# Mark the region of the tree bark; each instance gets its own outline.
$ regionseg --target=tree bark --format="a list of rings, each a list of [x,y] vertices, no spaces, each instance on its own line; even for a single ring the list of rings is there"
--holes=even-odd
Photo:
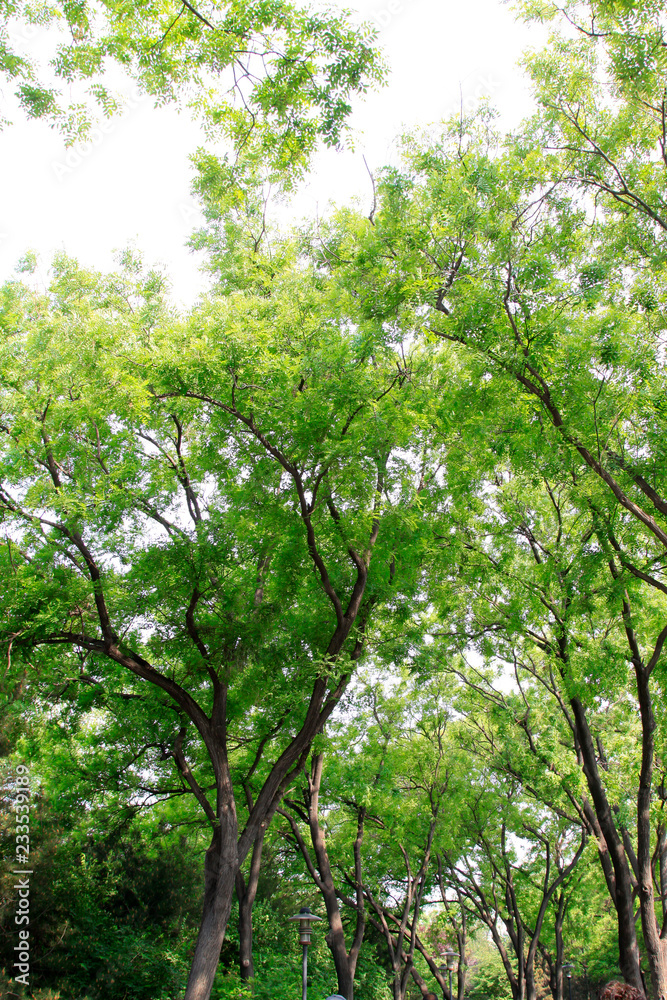
[[[208,1000],[211,991],[230,914],[236,875],[239,867],[237,850],[236,819],[234,814],[233,821],[221,824],[214,832],[211,844],[206,854],[205,867],[205,888],[202,918],[185,994],[185,1000]]]
[[[651,664],[645,665],[635,661],[635,669],[642,727],[642,761],[637,802],[637,851],[640,910],[643,934],[650,969],[654,1000],[664,1000],[667,996],[667,940],[661,935],[656,916],[651,849],[651,818],[650,813],[656,724],[652,706],[650,687]]]
[[[254,978],[252,911],[257,892],[261,863],[264,838],[264,827],[253,846],[250,868],[247,883],[240,868],[236,876],[236,892],[239,908],[239,967],[241,979],[248,982]]]
[[[606,843],[614,872],[615,892],[614,900],[617,916],[619,952],[619,966],[625,981],[639,990],[641,994],[645,993],[640,966],[640,959],[635,926],[632,878],[624,846],[616,828],[597,763],[595,748],[583,705],[578,696],[569,700],[573,711],[577,738],[580,746],[584,772],[599,825]]]
[[[330,927],[325,939],[332,955],[336,971],[339,994],[347,1000],[353,1000],[356,967],[365,929],[365,914],[361,868],[361,850],[366,809],[358,808],[356,837],[353,847],[355,870],[356,899],[354,903],[356,922],[354,938],[349,950],[347,948],[338,899],[338,893],[333,877],[324,834],[319,817],[319,797],[323,767],[324,756],[321,752],[313,757],[303,804],[286,799],[286,803],[308,824],[315,860],[314,865],[294,818],[283,810],[279,810],[289,821],[294,839],[306,863],[309,872],[324,900]]]
[[[251,981],[254,977],[253,942],[252,909],[252,902],[248,902],[247,896],[239,901],[239,969],[241,979],[246,982]]]

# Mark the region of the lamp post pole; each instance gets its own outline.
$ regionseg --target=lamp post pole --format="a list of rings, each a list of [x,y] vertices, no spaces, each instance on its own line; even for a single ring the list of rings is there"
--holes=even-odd
[[[458,965],[460,957],[458,953],[450,950],[448,950],[443,954],[447,965],[440,966],[439,971],[443,974],[446,970],[449,975],[449,994],[450,1000],[453,1000],[452,987],[452,975],[453,971]]]
[[[307,1000],[307,966],[308,944],[303,942],[302,959],[302,1000]]]
[[[310,942],[312,929],[311,927],[312,921],[318,921],[323,919],[312,913],[308,907],[304,907],[298,913],[288,918],[291,921],[299,920],[299,940],[303,947],[302,954],[302,1000],[307,1000],[307,964],[308,946]]]
[[[568,982],[568,990],[569,1000],[572,1000],[572,970],[574,967],[573,963],[564,963],[562,967],[566,971]]]

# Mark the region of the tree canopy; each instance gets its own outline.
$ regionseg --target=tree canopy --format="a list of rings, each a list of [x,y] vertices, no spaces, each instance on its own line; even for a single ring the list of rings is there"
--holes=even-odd
[[[37,4],[6,1],[0,6],[0,73],[15,90],[0,115],[6,126],[19,109],[29,117],[43,119],[60,129],[69,141],[89,133],[99,115],[109,117],[123,109],[123,87],[131,82],[152,98],[157,106],[172,103],[188,107],[201,119],[209,138],[229,139],[236,151],[253,149],[280,170],[298,171],[306,164],[318,140],[334,146],[342,139],[352,97],[381,79],[383,72],[370,28],[361,33],[344,14],[312,10],[288,2],[208,3],[203,8],[182,0],[172,5],[159,3],[58,2]],[[31,44],[37,36],[41,45]]]
[[[207,151],[198,152],[196,188],[206,221],[191,243],[206,252],[211,292],[187,313],[173,309],[164,280],[126,252],[105,277],[63,256],[46,291],[8,281],[1,291],[3,748],[35,760],[41,791],[39,849],[60,866],[69,858],[57,824],[65,822],[85,861],[62,881],[103,897],[88,911],[55,909],[40,955],[69,921],[130,935],[136,946],[160,920],[171,974],[154,987],[174,992],[190,966],[185,1000],[274,989],[262,952],[295,897],[312,901],[318,892],[331,927],[317,955],[348,999],[426,994],[433,986],[452,1000],[441,957],[454,945],[460,956],[457,1000],[488,990],[497,1000],[563,1000],[566,959],[578,958],[577,977],[585,990],[617,969],[642,996],[667,996],[667,824],[665,822],[666,464],[664,307],[665,153],[663,12],[652,4],[522,4],[523,17],[561,21],[548,49],[529,57],[537,112],[514,133],[503,136],[488,106],[405,139],[401,162],[376,174],[369,216],[354,205],[281,229],[273,220],[265,174],[306,160],[317,137],[337,142],[350,94],[375,72],[375,55],[341,18],[331,21],[294,8],[64,11],[74,39],[62,51],[58,74],[94,81],[106,59],[116,59],[161,101],[185,95],[189,88],[211,127],[235,141],[242,184],[230,188],[230,163]],[[196,947],[178,953],[176,923],[195,938],[196,918],[175,900],[129,903],[122,856],[148,901],[147,880],[167,878],[166,843],[203,878],[203,907]],[[244,100],[235,111],[224,88],[207,90],[210,75],[231,67]],[[110,975],[95,995],[111,997],[115,956],[84,959]],[[133,854],[123,826],[103,832],[115,808],[140,835]],[[64,113],[56,99],[24,98],[32,114]],[[271,54],[257,81],[239,55]],[[6,56],[6,69],[25,82],[38,71]]]

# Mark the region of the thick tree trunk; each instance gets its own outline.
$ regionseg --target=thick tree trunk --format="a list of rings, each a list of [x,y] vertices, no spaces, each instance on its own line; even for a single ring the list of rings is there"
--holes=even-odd
[[[282,796],[284,783],[290,775],[295,776],[304,764],[313,738],[320,732],[344,690],[348,675],[344,675],[333,693],[327,695],[326,681],[320,679],[316,681],[307,714],[301,729],[273,766],[251,811],[246,827],[239,837],[234,792],[225,752],[216,752],[214,738],[209,739],[209,751],[219,773],[217,795],[219,814],[218,824],[206,856],[205,871],[205,893],[202,919],[184,1000],[209,1000],[230,913],[240,867],[249,849],[253,847],[253,864],[258,870],[261,857],[261,841]],[[216,713],[224,720],[225,702],[221,699]],[[219,723],[218,728],[218,746],[225,746],[225,740],[219,734],[225,728]],[[254,892],[248,908],[251,912]]]
[[[339,994],[347,1000],[353,1000],[354,994],[354,973],[350,968],[346,958],[341,955],[340,951],[336,951],[331,949],[337,976],[337,989]]]
[[[354,977],[356,966],[356,955],[352,961],[347,951],[342,922],[338,905],[334,908],[329,906],[329,901],[325,898],[330,925],[330,929],[326,936],[326,942],[331,952],[336,971],[339,994],[349,1000],[353,1000],[354,992]]]
[[[645,946],[650,969],[654,1000],[667,1000],[667,941],[661,935],[656,916],[651,849],[651,817],[650,812],[652,793],[653,763],[655,747],[654,735],[656,727],[650,692],[650,669],[637,662],[635,668],[642,726],[642,762],[637,803],[637,857],[639,873],[639,890],[640,910]]]
[[[645,994],[640,967],[640,959],[635,926],[632,879],[628,861],[624,847],[615,825],[612,813],[598,768],[595,748],[583,705],[578,697],[569,701],[573,711],[577,736],[582,756],[584,771],[597,819],[608,849],[614,873],[615,893],[614,902],[617,914],[619,953],[619,966],[624,980]]]
[[[205,889],[202,919],[185,994],[185,1000],[208,1000],[211,991],[230,914],[238,865],[236,827],[235,822],[227,822],[224,835],[219,827],[214,833],[211,845],[206,853],[205,870]]]

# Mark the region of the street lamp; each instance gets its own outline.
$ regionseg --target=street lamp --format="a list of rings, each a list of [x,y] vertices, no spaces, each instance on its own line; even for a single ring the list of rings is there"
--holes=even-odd
[[[288,918],[291,921],[299,920],[299,940],[303,947],[302,966],[302,1000],[307,1000],[307,954],[308,948],[311,938],[311,923],[314,921],[320,921],[322,918],[312,913],[308,907],[303,907],[298,913]]]
[[[563,964],[562,968],[567,973],[568,982],[569,1000],[572,1000],[572,969],[574,968],[574,964],[570,962]]]
[[[452,989],[452,972],[457,968],[460,957],[458,953],[449,949],[443,955],[446,964],[439,967],[440,973],[449,972],[449,990],[450,1000],[453,1000]]]

